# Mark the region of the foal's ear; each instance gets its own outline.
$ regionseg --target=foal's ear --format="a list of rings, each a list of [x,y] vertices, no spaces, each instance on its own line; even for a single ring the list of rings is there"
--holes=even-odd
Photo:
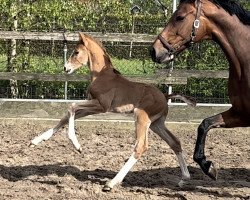
[[[86,47],[88,44],[88,42],[86,37],[84,33],[79,32],[79,41],[82,42]]]

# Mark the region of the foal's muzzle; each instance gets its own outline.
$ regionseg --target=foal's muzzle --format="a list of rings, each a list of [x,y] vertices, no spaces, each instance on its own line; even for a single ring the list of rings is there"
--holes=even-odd
[[[74,69],[71,67],[70,66],[67,62],[64,66],[64,71],[68,74],[70,74],[74,72]]]
[[[64,71],[67,73],[71,72],[70,71],[70,69],[68,69],[65,67],[64,66]]]

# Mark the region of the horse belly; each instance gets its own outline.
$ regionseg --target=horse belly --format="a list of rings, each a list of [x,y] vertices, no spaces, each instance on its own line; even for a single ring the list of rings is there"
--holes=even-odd
[[[244,115],[250,117],[250,98],[246,97],[242,97],[238,95],[239,96],[230,96],[230,100],[233,108],[235,111]]]
[[[229,77],[228,86],[229,98],[233,108],[235,108],[233,109],[239,113],[242,113],[243,115],[250,116],[250,93],[248,92],[246,92],[250,90],[250,84],[247,78],[243,77],[243,80],[239,82],[240,81],[237,81],[231,77]]]
[[[121,105],[114,108],[113,110],[114,112],[123,113],[129,113],[133,112],[134,108],[134,105],[132,104],[124,104],[126,105]]]

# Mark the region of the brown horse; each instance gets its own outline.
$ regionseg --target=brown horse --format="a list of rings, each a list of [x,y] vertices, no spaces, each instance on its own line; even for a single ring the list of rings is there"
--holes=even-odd
[[[151,51],[151,56],[154,61],[160,63],[166,63],[174,59],[174,57],[188,47],[194,42],[200,42],[206,39],[211,39],[217,42],[223,50],[228,60],[229,66],[228,93],[232,106],[229,110],[203,120],[199,126],[195,149],[193,158],[199,165],[205,174],[214,179],[217,179],[217,171],[212,162],[207,160],[204,152],[206,135],[210,129],[222,127],[226,128],[239,127],[246,127],[250,126],[250,55],[250,12],[243,9],[242,6],[231,0],[180,0],[179,6],[172,16],[170,20],[154,42]]]
[[[65,70],[67,73],[71,73],[84,65],[88,65],[91,76],[91,83],[89,87],[89,93],[90,99],[85,102],[71,105],[68,113],[55,127],[45,132],[31,141],[31,145],[36,145],[42,141],[47,140],[60,128],[69,123],[69,130],[68,135],[73,144],[78,151],[81,151],[81,147],[76,137],[74,127],[74,121],[75,119],[89,115],[108,112],[116,112],[120,113],[127,112],[134,112],[135,117],[136,135],[136,141],[134,151],[128,160],[116,176],[103,187],[104,191],[110,191],[116,184],[121,182],[132,167],[141,156],[148,149],[148,130],[149,128],[159,135],[163,140],[167,142],[177,156],[181,169],[182,175],[182,179],[179,183],[180,187],[190,176],[186,164],[184,160],[180,141],[166,128],[164,123],[167,115],[168,109],[167,100],[170,98],[178,98],[183,100],[189,104],[194,105],[196,104],[193,100],[181,95],[164,95],[160,90],[155,87],[141,83],[132,82],[124,78],[117,70],[113,68],[110,58],[103,47],[90,36],[80,33],[80,38],[79,43],[71,56],[65,66]]]

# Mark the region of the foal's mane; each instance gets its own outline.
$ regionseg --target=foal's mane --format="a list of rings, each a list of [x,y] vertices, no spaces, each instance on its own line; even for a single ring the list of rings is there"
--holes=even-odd
[[[96,43],[101,47],[104,52],[104,53],[108,55],[108,54],[105,48],[102,43],[98,40],[93,38],[90,36],[86,34],[85,33],[85,37],[86,37],[93,42]]]
[[[242,7],[239,3],[234,0],[209,0],[212,2],[217,5],[221,7],[231,15],[235,15],[239,18],[242,23],[246,25],[250,25],[250,11],[248,11]],[[180,0],[180,3],[187,2],[193,2],[196,0]]]
[[[106,61],[106,65],[108,63],[113,69],[113,72],[116,74],[120,74],[120,72],[114,68],[113,67],[113,65],[110,57],[106,50],[107,49],[103,46],[102,42],[98,41],[100,40],[95,39],[90,36],[85,34],[85,38],[86,37],[93,42],[98,44],[104,52],[104,57]]]

